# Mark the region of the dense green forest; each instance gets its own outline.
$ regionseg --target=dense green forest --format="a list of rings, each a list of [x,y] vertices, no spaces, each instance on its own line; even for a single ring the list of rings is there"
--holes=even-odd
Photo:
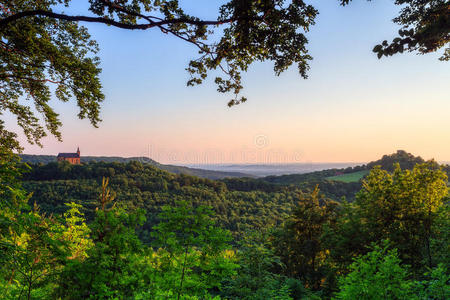
[[[37,203],[44,212],[62,214],[66,209],[65,203],[69,201],[82,205],[88,219],[94,217],[91,209],[95,207],[103,178],[109,178],[109,185],[115,193],[116,205],[130,209],[145,209],[147,220],[142,228],[141,237],[148,240],[148,231],[158,222],[157,216],[163,205],[172,205],[177,201],[183,200],[198,205],[206,205],[212,207],[215,212],[215,218],[221,226],[238,235],[247,229],[264,228],[280,225],[287,217],[298,200],[298,193],[312,191],[317,186],[324,197],[339,202],[343,200],[353,201],[357,192],[362,188],[362,181],[344,182],[327,179],[332,175],[338,173],[350,174],[371,168],[378,164],[385,169],[391,170],[395,162],[405,169],[412,169],[416,163],[424,163],[424,160],[402,151],[389,155],[385,155],[381,160],[362,166],[337,170],[333,169],[305,174],[266,177],[262,178],[228,178],[218,181],[181,174],[172,174],[147,163],[143,163],[133,160],[125,163],[113,162],[92,162],[79,165],[72,165],[66,162],[42,164],[30,164],[31,170],[23,175],[23,185],[26,190],[33,193],[29,203]]]
[[[166,172],[150,165],[134,161],[127,163],[106,163],[102,162],[74,165],[65,162],[61,163],[52,163],[45,165],[32,165],[31,171],[24,176],[24,188],[32,193],[31,202],[36,202],[43,211],[50,213],[61,213],[66,209],[65,202],[74,202],[82,205],[87,209],[94,208],[101,188],[102,178],[106,177],[110,179],[110,186],[116,195],[116,205],[130,209],[141,208],[145,209],[148,222],[144,225],[144,230],[148,230],[156,223],[156,216],[163,205],[172,205],[177,201],[183,200],[198,205],[207,205],[213,207],[220,225],[234,232],[242,231],[246,228],[260,228],[281,223],[288,215],[295,202],[298,191],[295,187],[263,186],[245,190],[234,189],[232,184],[228,187],[227,182],[217,181],[190,176],[182,174],[178,175]]]
[[[219,181],[200,178],[183,174],[173,174],[160,169],[149,163],[142,163],[135,160],[125,162],[91,162],[80,165],[73,165],[66,163],[30,164],[31,170],[23,175],[25,190],[33,193],[30,202],[35,202],[47,213],[63,213],[66,208],[65,203],[68,201],[83,205],[89,218],[97,200],[103,177],[110,178],[110,186],[115,192],[117,205],[130,209],[141,208],[146,211],[147,221],[143,228],[146,233],[157,221],[156,216],[163,205],[173,205],[176,201],[183,200],[193,203],[211,206],[214,210],[219,224],[236,234],[248,228],[262,228],[282,224],[296,202],[300,191],[312,191],[317,185],[323,195],[336,201],[344,199],[353,200],[355,195],[361,188],[361,182],[344,182],[327,180],[328,176],[341,172],[346,173],[358,172],[367,166],[360,166],[338,170],[334,169],[306,174],[264,177],[259,179],[249,178],[229,178]],[[377,161],[387,166],[386,160],[393,165],[396,161],[410,170],[416,161],[425,162],[407,153],[408,161],[403,159],[402,151]]]
[[[329,197],[320,188],[321,181],[344,188],[349,184],[322,179],[333,171],[301,175],[308,178],[298,184],[274,183],[264,179],[236,178],[213,180],[166,172],[148,164],[133,161],[125,163],[93,162],[76,166],[65,162],[27,166],[11,153],[9,159],[2,158],[0,168],[2,208],[0,216],[2,252],[0,262],[5,266],[0,273],[0,288],[5,299],[357,299],[447,299],[450,295],[449,278],[449,221],[447,176],[442,167],[432,161],[415,164],[402,169],[397,161],[389,171],[375,165],[359,185],[359,190],[350,202],[338,197]]]
[[[185,185],[196,184],[200,180],[194,176],[211,179],[220,179],[225,184],[228,191],[255,192],[278,192],[283,193],[287,190],[291,191],[297,189],[312,190],[318,184],[322,193],[332,199],[339,201],[344,198],[351,202],[361,187],[361,179],[375,166],[379,165],[384,170],[393,171],[394,163],[399,163],[402,169],[412,169],[415,164],[426,162],[421,158],[401,150],[390,155],[385,155],[379,160],[364,165],[339,169],[329,169],[310,173],[254,178],[244,174],[196,169],[169,165],[163,165],[147,158],[95,157],[83,157],[85,167],[57,166],[54,156],[34,155],[21,155],[22,161],[30,164],[33,168],[32,175],[26,175],[25,179],[34,181],[51,180],[64,180],[97,179],[97,186],[103,176],[110,177],[117,177],[111,182],[120,190],[129,188],[127,184],[120,186],[121,182],[116,178],[125,178],[132,173],[136,173],[129,178],[137,178],[140,172],[146,173],[145,180],[148,184],[142,188],[142,184],[134,185],[133,179],[130,186],[134,186],[134,190],[126,193],[157,192],[162,192],[157,186],[149,187],[150,182],[167,181],[163,186],[174,187],[170,182],[174,177],[169,175],[160,177],[158,169],[165,170],[171,173],[179,174],[181,178],[191,178],[183,181]],[[447,165],[442,165],[443,171],[450,171]],[[200,181],[215,185],[211,180]],[[71,194],[70,197],[77,199],[77,194]],[[123,167],[127,163],[133,163],[128,167]],[[339,180],[345,177],[351,180]],[[33,198],[40,203],[38,197]],[[120,195],[120,199],[127,196]],[[52,174],[49,178],[47,174]]]

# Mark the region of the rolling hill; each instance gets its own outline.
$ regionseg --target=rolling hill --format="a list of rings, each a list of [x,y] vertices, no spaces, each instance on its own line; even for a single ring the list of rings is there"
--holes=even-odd
[[[217,179],[241,177],[254,177],[251,175],[238,172],[228,172],[209,170],[172,165],[161,164],[147,157],[131,157],[127,158],[121,157],[93,156],[82,156],[82,163],[99,162],[112,163],[110,162],[127,163],[133,161],[144,163],[175,174],[182,174],[210,179]],[[48,155],[39,155],[21,154],[20,156],[23,162],[34,164],[47,164],[52,162],[56,162],[56,156]]]

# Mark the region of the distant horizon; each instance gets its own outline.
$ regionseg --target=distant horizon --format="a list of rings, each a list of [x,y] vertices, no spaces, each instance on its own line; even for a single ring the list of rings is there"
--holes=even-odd
[[[369,163],[378,160],[382,158],[382,156],[371,160],[365,161],[307,161],[285,162],[271,162],[267,163],[261,162],[251,163],[247,162],[222,162],[200,163],[186,163],[173,161],[173,162],[168,161],[162,162],[155,159],[151,157],[143,155],[139,156],[109,155],[97,155],[83,154],[81,151],[81,158],[86,157],[101,157],[114,158],[114,157],[127,159],[132,158],[147,158],[152,160],[158,163],[165,164],[169,164],[194,168],[204,166],[223,166],[221,167],[230,166],[266,166],[264,165],[271,166],[293,165],[324,164],[322,165],[331,164],[340,164],[361,165]],[[56,157],[59,153],[53,154],[43,154],[21,153],[21,155],[35,155],[52,156]],[[450,160],[438,160],[434,159],[440,164],[449,164]],[[430,160],[435,158],[425,158],[419,154],[410,153],[413,155],[422,157],[426,161]],[[385,155],[390,155],[396,152],[382,154]],[[404,150],[409,153],[411,152]]]

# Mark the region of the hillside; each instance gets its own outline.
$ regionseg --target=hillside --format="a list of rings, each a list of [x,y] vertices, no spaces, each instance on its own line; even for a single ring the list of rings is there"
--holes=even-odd
[[[142,208],[146,211],[147,221],[141,234],[145,240],[146,233],[157,221],[155,217],[163,205],[172,204],[179,200],[184,200],[198,204],[205,204],[213,207],[220,225],[236,234],[250,228],[265,228],[283,223],[298,199],[299,191],[313,190],[317,184],[322,194],[331,199],[339,201],[343,197],[352,200],[355,194],[360,188],[360,182],[347,182],[324,180],[324,176],[335,175],[335,169],[305,174],[267,177],[262,179],[250,178],[227,178],[220,180],[213,180],[185,174],[190,171],[194,174],[204,171],[185,167],[167,166],[163,171],[161,165],[151,160],[144,160],[140,158],[88,157],[83,165],[74,165],[64,162],[51,162],[44,165],[45,159],[51,160],[51,156],[42,157],[36,156],[23,156],[23,161],[29,161],[32,169],[24,178],[24,185],[27,191],[33,192],[31,203],[36,202],[44,212],[60,214],[66,209],[64,203],[73,202],[81,204],[85,207],[87,216],[91,218],[100,190],[102,178],[109,177],[112,190],[116,193],[116,204],[130,209]],[[210,176],[215,172],[205,171]],[[33,160],[41,163],[35,164],[31,163]],[[225,175],[221,172],[216,172],[220,175]]]
[[[255,179],[250,179],[247,181],[257,181],[270,184],[289,186],[293,185],[298,187],[311,189],[318,185],[322,193],[331,199],[339,200],[343,197],[350,201],[354,199],[355,195],[361,188],[363,179],[373,167],[378,166],[385,170],[392,172],[396,163],[398,163],[402,169],[406,169],[411,170],[416,164],[426,162],[419,156],[415,156],[403,150],[398,150],[397,152],[389,155],[385,155],[380,159],[364,165],[339,169],[330,169],[302,174],[294,174],[278,176],[271,176]],[[448,165],[441,165],[440,167],[449,174],[450,168]],[[436,163],[436,168],[440,165]],[[257,185],[255,182],[253,185]]]
[[[201,177],[201,178],[216,179],[221,179],[229,177],[253,177],[250,175],[238,172],[227,172],[185,167],[183,166],[169,165],[161,164],[147,157],[131,157],[127,158],[121,157],[93,156],[82,156],[82,163],[97,162],[103,162],[110,163],[114,162],[123,163],[127,163],[133,161],[149,164],[163,170],[177,174],[182,174]],[[23,162],[34,164],[47,164],[52,162],[56,162],[56,156],[48,155],[36,155],[22,154],[20,156]]]
[[[368,164],[339,169],[331,169],[303,174],[297,174],[277,176],[268,176],[261,179],[263,180],[272,183],[288,185],[291,184],[298,184],[310,181],[319,181],[323,180],[349,182],[358,182],[375,166],[381,166],[382,169],[392,172],[396,163],[398,163],[402,169],[406,169],[411,170],[416,164],[425,162],[425,160],[419,156],[416,156],[403,150],[398,150],[397,152],[389,155],[384,155],[381,159],[367,163]],[[443,166],[444,171],[448,166]]]
[[[173,205],[176,201],[183,200],[199,205],[203,204],[213,207],[216,213],[219,224],[235,233],[242,232],[247,228],[262,228],[283,223],[295,203],[299,192],[297,188],[272,185],[266,188],[261,187],[246,191],[235,189],[232,185],[228,186],[227,181],[218,181],[181,174],[173,174],[146,163],[131,161],[126,163],[110,162],[92,162],[80,165],[72,165],[66,162],[55,162],[44,165],[37,165],[31,164],[32,170],[24,176],[24,186],[28,192],[33,192],[31,203],[37,202],[43,212],[59,214],[67,209],[64,203],[71,202],[82,204],[86,209],[87,217],[91,217],[100,192],[102,177],[110,177],[110,188],[116,193],[116,205],[124,207],[128,209],[141,208],[146,211],[147,221],[143,228],[142,234],[145,241],[146,232],[156,223],[155,217],[163,205]]]
[[[394,163],[398,163],[402,169],[407,169],[411,170],[416,164],[420,163],[424,163],[426,161],[422,157],[418,156],[414,156],[414,155],[403,150],[398,150],[397,152],[390,155],[385,155],[379,160],[368,163],[366,167],[367,169],[371,169],[378,164],[382,169],[387,170],[392,172],[394,169]]]
[[[347,182],[345,183],[353,182],[357,182],[363,179],[369,172],[369,170],[360,170],[362,171],[357,171],[350,173],[346,173],[328,177],[326,177],[327,180],[336,181]]]
[[[86,218],[86,223],[96,228],[96,223],[109,209],[113,210],[111,216],[125,210],[132,214],[140,211],[145,217],[140,225],[133,228],[136,241],[140,240],[148,248],[158,245],[158,235],[155,235],[155,225],[163,223],[166,209],[173,209],[176,213],[165,214],[175,218],[172,224],[183,227],[193,222],[179,223],[180,218],[192,218],[185,209],[177,210],[182,200],[196,208],[206,204],[215,212],[211,216],[216,223],[215,227],[227,229],[231,232],[230,243],[236,249],[254,232],[262,232],[268,234],[268,238],[261,236],[265,242],[272,241],[273,249],[285,265],[289,267],[287,275],[304,280],[308,280],[298,276],[291,264],[292,261],[299,261],[302,267],[301,257],[310,250],[290,243],[294,236],[295,242],[304,240],[304,233],[311,237],[309,222],[321,229],[313,233],[316,242],[321,242],[325,245],[330,245],[330,251],[341,251],[340,247],[344,244],[346,256],[328,257],[339,262],[350,263],[354,259],[355,239],[359,248],[367,247],[371,241],[357,240],[367,236],[366,232],[372,232],[372,227],[359,233],[361,226],[366,226],[366,222],[352,224],[354,213],[359,213],[359,205],[340,210],[339,200],[344,197],[352,201],[355,195],[361,188],[361,181],[354,181],[352,177],[361,176],[369,171],[365,170],[345,173],[337,176],[347,176],[348,182],[341,180],[330,180],[321,176],[332,175],[335,169],[294,176],[293,178],[303,180],[296,184],[281,184],[253,178],[227,178],[220,180],[213,180],[182,174],[174,174],[158,168],[150,164],[132,160],[128,162],[90,162],[79,165],[73,165],[67,162],[53,162],[46,164],[30,164],[31,168],[23,177],[22,184],[26,191],[31,193],[30,204],[36,204],[39,212],[58,219],[68,211],[67,203],[81,204],[79,208]],[[114,204],[105,210],[99,210],[99,196],[102,190],[102,180],[108,176]],[[405,171],[393,177],[411,176],[417,186],[422,187],[422,178]],[[429,173],[430,178],[436,175],[441,177],[437,182],[446,190],[443,172]],[[106,232],[110,232],[111,224],[108,217],[104,222]],[[126,219],[116,222],[121,226],[130,219]],[[320,193],[312,192],[316,186],[320,187]],[[330,229],[330,234],[324,234],[323,228]],[[351,222],[351,227],[347,237],[348,226]],[[423,193],[420,189],[417,193],[422,197]],[[248,263],[254,264],[252,257]],[[352,209],[347,216],[347,209]],[[378,182],[371,182],[377,186]],[[415,191],[407,186],[408,190]],[[321,227],[330,225],[334,227]]]
[[[58,193],[49,195],[47,191],[43,193],[43,187],[49,185],[62,192],[67,196],[80,202],[82,198],[78,195],[85,193],[79,188],[70,191],[66,186],[77,185],[85,186],[89,193],[89,199],[95,199],[101,177],[110,177],[114,188],[119,190],[119,200],[127,202],[148,197],[157,197],[160,193],[164,194],[162,204],[172,196],[177,199],[182,195],[189,198],[193,197],[202,198],[196,194],[204,194],[203,187],[208,185],[219,186],[227,198],[230,194],[244,200],[251,194],[258,193],[265,199],[269,199],[273,194],[282,195],[281,202],[275,205],[290,203],[285,192],[298,189],[305,190],[312,190],[317,185],[325,196],[331,199],[339,201],[344,197],[351,202],[355,195],[361,188],[361,180],[374,165],[381,165],[382,169],[392,170],[393,164],[398,162],[403,168],[410,169],[414,164],[423,162],[422,158],[414,156],[404,151],[398,151],[393,154],[384,156],[379,160],[364,165],[339,169],[331,169],[309,173],[253,178],[244,174],[223,172],[160,164],[148,158],[138,157],[131,158],[113,157],[83,157],[84,164],[80,166],[52,163],[46,165],[38,164],[33,164],[33,172],[27,176],[27,181],[33,181],[33,188],[39,187],[34,196],[34,200],[48,197],[50,202],[54,196],[60,197]],[[56,159],[52,156],[22,155],[23,161],[31,163],[43,163]],[[214,196],[205,200],[209,203],[221,202],[218,198],[223,198],[223,194],[215,192]],[[185,193],[187,188],[181,189],[177,187],[190,187],[189,193]],[[94,188],[88,186],[88,182],[94,185]],[[237,221],[227,221],[229,225]],[[199,190],[197,183],[202,183]],[[178,183],[181,177],[183,184]],[[205,181],[197,177],[209,179]],[[137,173],[131,172],[135,168]],[[64,201],[62,196],[59,201]]]

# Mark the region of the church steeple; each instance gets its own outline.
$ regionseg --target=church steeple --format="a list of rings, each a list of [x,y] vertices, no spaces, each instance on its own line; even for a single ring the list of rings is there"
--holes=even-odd
[[[80,156],[80,150],[78,146],[77,151],[78,156]]]

